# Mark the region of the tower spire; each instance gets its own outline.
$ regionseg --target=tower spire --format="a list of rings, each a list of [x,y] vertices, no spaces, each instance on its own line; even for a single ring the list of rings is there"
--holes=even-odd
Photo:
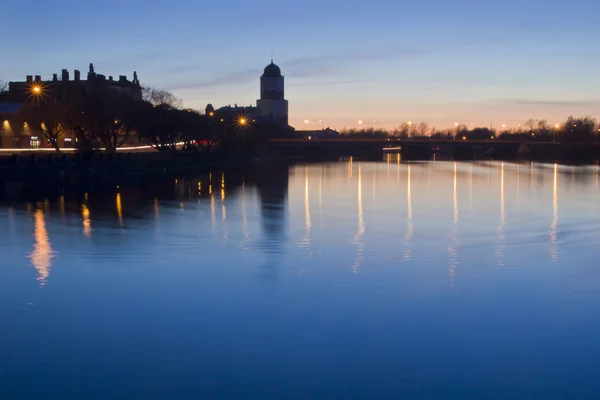
[[[273,51],[271,51],[271,63],[273,63]]]

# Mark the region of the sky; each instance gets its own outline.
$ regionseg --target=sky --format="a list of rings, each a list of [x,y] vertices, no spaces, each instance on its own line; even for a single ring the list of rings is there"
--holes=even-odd
[[[169,90],[182,99],[186,107],[202,109],[207,105],[254,105],[259,95],[259,79],[263,69],[270,61],[271,51],[285,78],[286,96],[290,104],[290,124],[302,129],[321,128],[321,123],[336,129],[370,126],[393,128],[404,122],[427,122],[431,127],[448,128],[455,123],[514,127],[530,118],[546,119],[554,125],[571,115],[600,117],[600,29],[596,20],[600,7],[598,0],[410,0],[380,1],[302,0],[154,1],[106,0],[99,2],[29,0],[26,8],[21,0],[3,0],[0,28],[0,80],[24,80],[25,75],[40,75],[47,79],[64,69],[80,69],[84,77],[91,61],[98,73],[131,77],[135,70],[143,84]]]

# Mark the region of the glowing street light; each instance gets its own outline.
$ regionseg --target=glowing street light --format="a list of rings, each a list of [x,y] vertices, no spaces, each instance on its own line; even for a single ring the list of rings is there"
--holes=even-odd
[[[35,94],[41,94],[42,90],[40,86],[38,85],[36,85],[32,87],[32,92]]]
[[[307,118],[304,122],[305,124],[309,124],[309,120]]]
[[[211,111],[209,114],[211,117],[214,116],[214,112]]]
[[[361,121],[360,119],[358,122],[359,125],[362,125],[363,123],[362,119]]]
[[[245,125],[247,121],[246,120],[245,118],[241,118],[239,121],[240,125]]]

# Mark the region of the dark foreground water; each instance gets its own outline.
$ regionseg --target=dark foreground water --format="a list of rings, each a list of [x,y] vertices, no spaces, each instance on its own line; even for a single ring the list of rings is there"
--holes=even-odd
[[[215,172],[188,179],[48,197],[26,202],[6,199],[0,210],[0,399],[208,399],[212,398],[285,399],[350,398],[463,399],[600,399],[600,192],[597,167],[486,163],[397,163],[393,157],[386,163],[347,162],[291,167],[272,165],[236,172]]]

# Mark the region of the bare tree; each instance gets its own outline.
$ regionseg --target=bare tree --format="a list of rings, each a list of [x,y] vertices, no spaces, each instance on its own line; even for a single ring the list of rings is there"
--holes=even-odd
[[[427,122],[420,122],[416,127],[416,135],[421,137],[426,136],[429,130],[429,126]]]
[[[538,125],[538,121],[532,118],[528,120],[527,120],[524,125],[525,127],[529,132],[530,133],[534,133],[534,131]]]
[[[106,92],[97,92],[90,95],[68,108],[67,124],[76,134],[79,140],[89,146],[101,146],[109,153],[113,153],[127,141],[134,133],[140,117],[140,104],[127,97],[116,93]]]
[[[147,102],[155,106],[159,106],[173,108],[182,108],[182,101],[173,94],[171,92],[153,87],[147,86],[142,86],[142,99]]]
[[[5,100],[6,97],[8,97],[9,87],[8,82],[1,80],[0,81],[0,101]]]
[[[30,103],[26,105],[19,111],[18,116],[20,122],[26,123],[32,128],[39,131],[48,142],[56,151],[60,151],[58,143],[59,138],[65,133],[64,127],[65,119],[65,105],[51,101],[39,103]]]
[[[394,136],[396,136],[402,138],[408,138],[411,132],[411,130],[412,124],[408,123],[402,123],[399,127],[394,130]]]

